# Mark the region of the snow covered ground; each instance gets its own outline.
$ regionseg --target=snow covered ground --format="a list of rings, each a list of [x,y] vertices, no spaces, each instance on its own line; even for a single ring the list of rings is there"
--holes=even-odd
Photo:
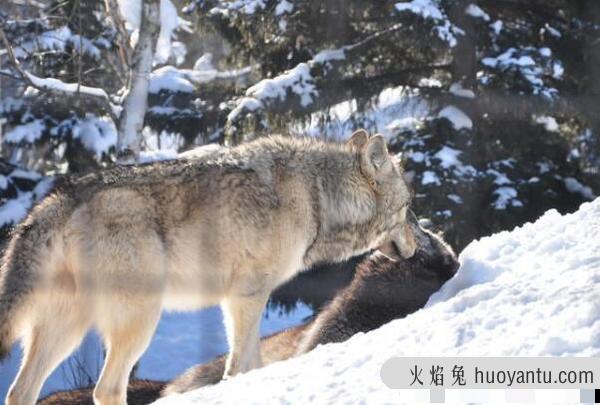
[[[389,357],[397,356],[600,356],[600,198],[590,203],[583,204],[577,212],[563,216],[551,209],[533,224],[529,223],[510,232],[504,232],[472,242],[460,255],[462,265],[457,275],[432,297],[425,308],[403,319],[394,321],[370,333],[357,335],[344,343],[321,346],[304,356],[247,373],[218,385],[163,399],[158,404],[221,403],[412,403],[423,401],[423,391],[387,389],[380,379],[380,368]],[[563,402],[565,391],[553,391],[552,402]],[[505,398],[499,391],[494,396]]]

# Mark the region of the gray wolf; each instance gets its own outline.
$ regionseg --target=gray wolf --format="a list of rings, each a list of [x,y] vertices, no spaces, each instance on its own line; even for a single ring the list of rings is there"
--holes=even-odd
[[[7,397],[7,404],[33,404],[47,375],[76,347],[88,329],[94,327],[102,334],[107,350],[104,367],[94,392],[95,404],[125,404],[127,381],[132,367],[146,349],[163,309],[189,310],[217,304],[223,307],[230,351],[224,370],[224,378],[261,366],[258,329],[260,316],[272,289],[317,262],[339,261],[393,240],[404,257],[411,257],[417,244],[405,220],[411,196],[400,166],[388,153],[383,136],[369,136],[364,130],[355,132],[346,144],[328,143],[307,138],[269,137],[195,158],[136,166],[124,166],[61,182],[17,228],[6,249],[0,272],[0,355],[6,354],[15,340],[23,339],[24,359]]]
[[[453,250],[438,236],[420,226],[413,214],[409,213],[408,220],[417,241],[417,250],[411,259],[399,258],[394,243],[388,242],[366,258],[356,267],[352,281],[340,290],[328,305],[311,320],[303,324],[261,339],[261,353],[265,364],[284,360],[309,351],[317,345],[342,341],[359,332],[368,332],[394,319],[401,318],[421,308],[432,294],[454,275],[459,265]],[[224,372],[226,357],[222,355],[209,363],[193,367],[170,383],[137,380],[130,383],[128,388],[131,394],[127,399],[134,404],[145,404],[157,399],[162,395],[185,392],[219,382]],[[56,393],[42,400],[40,405],[78,405],[91,403],[92,394],[91,388],[73,391]]]

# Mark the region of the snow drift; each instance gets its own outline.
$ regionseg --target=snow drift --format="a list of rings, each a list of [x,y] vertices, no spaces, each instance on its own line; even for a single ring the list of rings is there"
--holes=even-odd
[[[316,400],[320,403],[352,403],[364,400],[375,403],[406,401],[413,404],[421,395],[412,390],[397,391],[386,388],[379,377],[382,363],[394,356],[600,356],[600,199],[583,204],[577,212],[562,216],[554,210],[547,211],[536,223],[529,223],[510,232],[503,232],[471,243],[460,255],[462,265],[457,275],[432,297],[425,308],[403,319],[397,320],[367,334],[359,334],[344,343],[323,345],[304,356],[253,371],[217,385],[159,400],[158,404],[213,403],[310,403]]]

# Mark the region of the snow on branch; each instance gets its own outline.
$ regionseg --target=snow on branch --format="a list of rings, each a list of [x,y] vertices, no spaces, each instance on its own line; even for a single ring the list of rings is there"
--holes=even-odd
[[[0,190],[3,194],[3,202],[0,206],[0,231],[6,231],[8,227],[18,223],[23,220],[34,203],[47,194],[53,183],[53,179],[49,177],[45,177],[34,171],[25,170],[0,160]],[[6,198],[12,194],[15,196]]]
[[[217,6],[211,9],[211,13],[216,14],[226,14],[231,11],[238,11],[248,15],[254,14],[256,11],[265,9],[266,5],[265,0],[235,0],[230,2],[222,2]]]
[[[273,13],[277,17],[282,15],[291,13],[294,9],[294,5],[292,1],[284,0],[277,0],[274,5],[266,0],[233,0],[231,1],[222,1],[216,2],[216,5],[208,11],[212,14],[230,15],[234,13],[246,16],[250,16],[266,10]],[[188,11],[194,9],[196,3],[192,3],[186,7],[188,7]]]
[[[187,93],[192,93],[195,89],[195,85],[215,81],[229,82],[244,81],[254,71],[258,69],[257,65],[232,70],[218,71],[212,67],[205,69],[182,69],[167,65],[154,70],[150,75],[149,93],[155,94],[163,91]]]
[[[442,109],[438,114],[438,118],[445,118],[451,123],[455,130],[468,129],[472,129],[473,125],[472,121],[462,110],[455,106],[450,105]]]
[[[73,51],[81,55],[87,55],[97,61],[101,58],[101,48],[106,46],[103,42],[101,37],[93,40],[81,35],[73,33],[71,29],[67,26],[63,26],[55,29],[46,30],[33,38],[22,42],[14,48],[15,57],[23,59],[26,58],[37,52],[46,50],[49,51],[58,51],[65,52],[67,47],[71,47]]]
[[[13,68],[17,73],[19,78],[27,85],[40,91],[48,93],[60,93],[72,96],[85,96],[90,97],[100,102],[101,107],[110,115],[113,120],[117,118],[114,112],[107,93],[102,89],[82,85],[79,83],[66,83],[58,79],[52,78],[40,78],[24,70],[15,55],[13,49],[6,36],[4,30],[0,27],[0,38],[6,50],[10,62]]]
[[[464,34],[463,30],[451,23],[448,17],[440,6],[436,0],[413,0],[409,2],[400,2],[395,4],[395,7],[398,12],[409,12],[419,16],[424,19],[432,20],[435,24],[434,30],[438,34],[439,38],[447,42],[452,47],[456,46],[457,43],[456,34]]]
[[[108,95],[103,89],[99,88],[82,85],[79,83],[66,83],[58,79],[52,78],[41,78],[28,72],[24,72],[28,79],[28,85],[43,91],[53,91],[72,94],[79,93],[102,98],[108,101],[109,99]]]
[[[519,48],[511,47],[496,56],[490,56],[484,57],[481,61],[487,71],[479,79],[482,84],[486,84],[495,75],[499,73],[510,72],[518,73],[524,82],[531,90],[533,94],[540,94],[549,99],[554,99],[558,94],[558,90],[549,84],[561,80],[564,72],[564,68],[562,62],[555,58],[551,50],[547,47],[539,48],[530,46]]]
[[[308,63],[300,63],[295,67],[272,79],[265,79],[250,87],[246,92],[247,97],[229,114],[228,120],[233,121],[243,110],[248,108],[253,111],[264,106],[264,104],[274,100],[284,100],[287,96],[288,92],[291,92],[300,98],[300,103],[302,107],[306,107],[313,102],[314,97],[318,95],[314,79],[310,72],[311,65],[322,64],[326,61],[317,61],[318,54],[313,61]],[[251,102],[252,98],[255,102]]]
[[[353,55],[362,52],[376,41],[388,35],[391,35],[406,27],[401,23],[397,23],[385,29],[372,34],[353,44],[346,45],[336,49],[326,49],[319,52],[310,60],[284,72],[278,76],[260,81],[246,90],[245,96],[237,100],[237,104],[227,117],[228,125],[233,125],[247,113],[255,113],[261,110],[274,109],[280,103],[287,101],[289,96],[296,97],[302,110],[309,107],[314,107],[315,101],[319,95],[319,83],[325,82],[329,74],[333,72],[335,65],[343,62]],[[394,72],[398,74],[407,74],[417,70],[447,69],[449,65],[434,65],[430,66],[420,66],[415,69],[410,69]]]

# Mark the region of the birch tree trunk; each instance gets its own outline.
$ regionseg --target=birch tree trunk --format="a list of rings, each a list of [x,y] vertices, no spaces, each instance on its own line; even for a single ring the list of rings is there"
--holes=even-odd
[[[132,55],[131,74],[130,86],[124,100],[119,125],[117,147],[117,159],[119,163],[132,163],[138,160],[140,149],[141,132],[143,128],[144,118],[147,108],[147,104],[149,81],[155,49],[160,29],[160,0],[142,0],[140,28],[138,39]]]

